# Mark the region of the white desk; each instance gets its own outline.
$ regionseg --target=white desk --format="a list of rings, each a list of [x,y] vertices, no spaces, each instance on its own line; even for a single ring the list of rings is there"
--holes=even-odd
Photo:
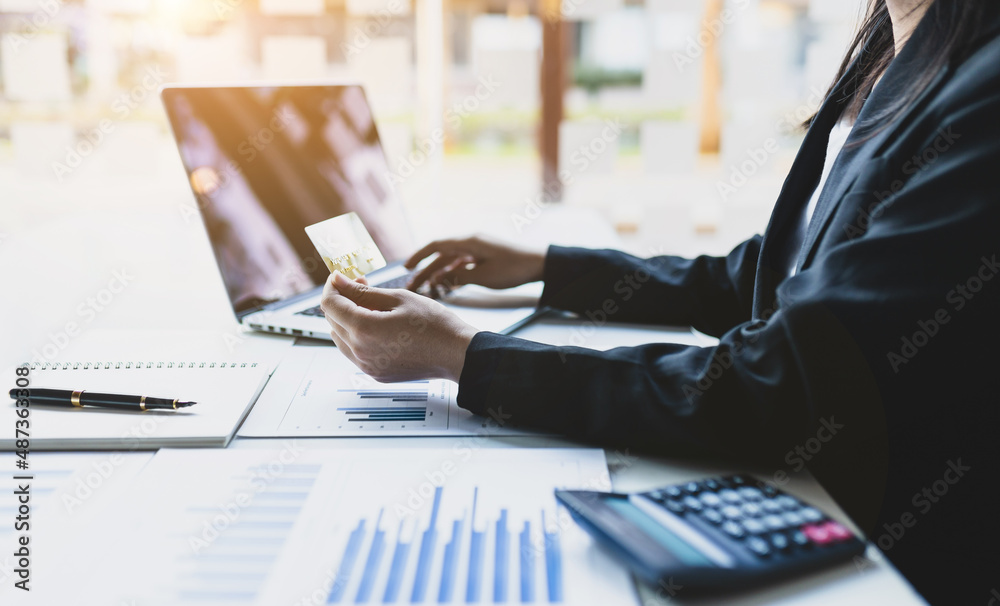
[[[874,547],[870,547],[864,565],[850,563],[792,581],[721,598],[685,598],[682,589],[672,596],[664,590],[637,584],[639,594],[632,603],[623,597],[622,604],[637,603],[646,606],[662,604],[724,604],[743,605],[772,604],[925,604],[920,597]],[[766,478],[772,475],[765,469],[723,467],[676,459],[658,459],[618,450],[606,450],[613,486],[618,491],[638,491],[714,475],[747,472]],[[540,448],[581,446],[575,442],[555,437],[526,437],[507,437],[308,438],[301,440],[310,446],[335,449],[452,448],[460,439],[477,448]],[[682,342],[694,344],[705,338],[692,334],[689,330],[609,324],[587,331],[586,347],[600,349],[654,342]],[[843,522],[853,527],[838,506],[808,473],[789,473],[790,481],[783,489],[818,506]],[[522,329],[516,336],[553,344],[571,343],[582,323],[561,319],[544,319]],[[229,448],[273,448],[282,444],[286,439],[235,438]]]
[[[99,340],[112,348],[123,339],[132,338],[137,351],[150,346],[163,357],[195,346],[206,355],[280,349],[291,345],[290,338],[243,334],[232,318],[199,221],[185,221],[178,211],[178,196],[186,196],[180,188],[161,196],[136,200],[135,194],[122,188],[106,191],[111,198],[98,213],[64,204],[47,206],[48,216],[22,222],[17,232],[7,233],[0,249],[0,270],[13,295],[0,298],[0,314],[5,318],[0,346],[0,368],[22,361],[26,354],[51,344],[56,352],[53,361],[73,361],[84,352],[90,360]],[[922,602],[889,564],[876,562],[859,572],[850,564],[788,583],[724,599],[726,604],[801,603],[878,603],[901,604]],[[733,470],[708,467],[685,461],[662,461],[609,451],[613,482],[619,491],[638,490]],[[612,245],[606,224],[593,225],[596,214],[567,213],[555,208],[546,211],[527,236],[537,240],[546,229],[564,228],[557,239],[565,244]],[[670,339],[678,335],[647,328],[607,326],[588,332],[586,346],[600,349]],[[430,448],[451,445],[456,438],[355,438],[308,440],[316,448]],[[127,286],[91,317],[80,314],[79,308],[103,289],[116,272],[125,270],[131,277]],[[520,336],[556,343],[572,343],[575,323],[552,321],[526,329]],[[836,515],[840,511],[810,477],[797,474],[787,489]],[[485,448],[566,446],[562,439],[536,438],[487,438],[480,443]],[[276,440],[236,439],[231,448],[260,448],[273,446]],[[167,340],[133,338],[151,327],[174,335]],[[643,588],[642,604],[665,603],[665,597]],[[68,322],[77,322],[79,333],[64,340],[62,335]],[[688,604],[681,591],[675,600]],[[482,226],[487,225],[491,217],[481,217]],[[638,603],[625,596],[622,603]]]

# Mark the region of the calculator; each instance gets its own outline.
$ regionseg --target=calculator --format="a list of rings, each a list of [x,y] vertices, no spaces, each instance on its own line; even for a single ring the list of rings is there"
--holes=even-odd
[[[556,490],[555,497],[567,508],[574,520],[614,553],[637,575],[652,584],[668,583],[697,590],[730,589],[770,582],[843,562],[863,553],[866,545],[847,528],[816,508],[772,486],[749,476],[734,475],[689,482],[641,493],[623,494],[568,490]]]

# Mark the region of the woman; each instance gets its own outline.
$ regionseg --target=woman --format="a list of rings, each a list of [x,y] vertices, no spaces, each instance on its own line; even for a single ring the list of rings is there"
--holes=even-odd
[[[459,404],[475,412],[500,411],[514,423],[558,431],[579,439],[654,453],[712,456],[773,465],[775,481],[805,465],[928,601],[987,604],[1000,587],[1000,523],[994,509],[1000,457],[996,336],[1000,325],[1000,201],[993,178],[1000,163],[1000,10],[989,0],[872,0],[864,23],[822,107],[814,118],[763,235],[742,243],[726,257],[640,259],[616,252],[552,247],[540,254],[478,238],[432,243],[414,255],[408,266],[437,253],[412,285],[477,283],[498,289],[544,279],[543,304],[581,313],[604,313],[614,321],[689,324],[721,339],[711,348],[663,344],[603,351],[543,345],[474,330],[429,300],[409,292],[376,289],[335,276],[328,285],[323,305],[337,346],[364,371],[386,381],[438,377],[459,381]],[[385,367],[380,346],[403,332],[420,334]]]

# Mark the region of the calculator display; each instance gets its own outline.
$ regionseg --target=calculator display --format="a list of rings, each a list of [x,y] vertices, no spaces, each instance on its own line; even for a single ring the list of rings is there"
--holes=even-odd
[[[689,566],[716,566],[706,556],[688,543],[632,504],[629,500],[616,498],[607,498],[603,501],[608,507],[641,530],[648,536],[653,539],[682,563]]]

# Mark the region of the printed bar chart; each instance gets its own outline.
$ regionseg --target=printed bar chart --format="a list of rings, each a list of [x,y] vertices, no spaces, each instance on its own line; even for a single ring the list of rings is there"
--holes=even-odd
[[[82,505],[106,504],[85,519],[66,514],[64,525],[48,517],[54,536],[76,536],[64,551],[45,554],[50,560],[45,570],[59,571],[59,580],[31,589],[37,604],[142,604],[146,606],[194,606],[296,604],[611,604],[630,591],[629,576],[609,559],[555,502],[554,489],[600,486],[607,473],[603,451],[580,449],[391,449],[308,449],[290,440],[283,449],[161,449],[153,458],[136,459],[130,468],[136,475],[127,494],[111,487]],[[52,505],[60,484],[71,490],[86,469],[72,471],[53,458],[48,476],[40,467],[37,488],[48,500],[42,514],[62,513]],[[8,604],[9,588],[0,587],[0,603]],[[106,541],[105,531],[120,528],[115,541]],[[0,498],[0,507],[14,507],[10,499]],[[105,454],[95,464],[107,463]]]
[[[453,602],[459,553],[468,554],[468,570],[464,594],[466,603],[535,603],[536,553],[539,549],[532,541],[532,521],[524,520],[515,540],[510,530],[510,514],[507,508],[500,509],[486,528],[493,531],[475,531],[478,501],[478,487],[473,489],[470,502],[472,512],[469,532],[465,532],[465,516],[450,522],[451,538],[438,553],[438,543],[443,487],[436,487],[428,526],[421,531],[415,559],[408,559],[411,543],[404,540],[402,532],[398,533],[382,596],[382,603],[397,603],[401,597],[404,579],[410,579],[408,603],[418,604],[433,600],[441,604]],[[385,533],[380,526],[384,508],[369,531],[369,520],[358,520],[347,539],[327,603],[332,604],[351,603],[346,588],[355,584],[354,576],[360,574],[361,578],[353,603],[369,603],[373,595],[373,580],[381,578],[380,565],[386,541]],[[563,595],[561,557],[557,531],[545,531],[541,549],[544,553],[546,590],[544,602],[561,604]],[[487,572],[483,546],[488,539],[493,545],[492,570]],[[364,568],[359,572],[355,566],[367,546]],[[539,527],[545,529],[545,513],[543,509],[538,516]],[[484,578],[488,580],[492,591],[483,592]],[[517,547],[517,553],[511,553],[512,540]],[[517,567],[511,570],[512,556]]]
[[[374,538],[365,565],[361,583],[357,593],[356,600],[357,603],[365,603],[370,599],[374,586],[375,576],[378,570],[385,547],[385,532],[381,527],[381,521],[384,510],[381,510],[374,527]]]
[[[363,374],[335,348],[293,348],[275,374],[239,431],[241,437],[320,437],[388,435],[396,436],[479,435],[521,435],[531,433],[528,429],[503,422],[503,416],[480,417],[457,405],[457,384],[446,380],[409,381],[385,384]]]
[[[353,384],[365,386],[351,389],[336,389],[337,393],[347,397],[360,405],[336,407],[337,411],[342,414],[348,423],[365,424],[384,428],[386,423],[425,423],[429,417],[427,405],[431,398],[429,380],[397,383],[387,385],[373,384],[372,380],[361,373],[355,373]]]
[[[185,601],[239,602],[253,600],[266,580],[267,574],[279,558],[289,533],[298,519],[322,466],[314,464],[290,464],[281,464],[280,476],[267,466],[250,466],[232,473],[223,483],[238,486],[251,479],[258,488],[240,506],[235,500],[212,504],[200,504],[186,507],[181,518],[196,526],[200,521],[204,530],[186,538],[187,549],[177,556],[178,575],[176,589],[178,597]]]
[[[427,416],[427,411],[426,407],[414,408],[374,408],[338,408],[337,410],[343,412],[348,418],[348,422],[383,421],[425,421]]]
[[[404,542],[400,538],[397,542],[383,599],[384,603],[393,603],[397,600],[402,584],[402,578],[409,553],[410,543]],[[402,535],[403,522],[399,526],[399,535]]]

